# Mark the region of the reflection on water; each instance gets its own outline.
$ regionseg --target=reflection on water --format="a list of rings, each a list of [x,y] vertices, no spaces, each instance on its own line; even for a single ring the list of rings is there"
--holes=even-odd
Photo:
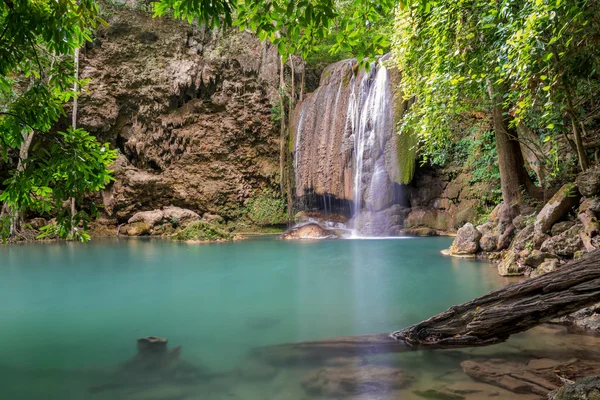
[[[422,320],[455,304],[471,299],[507,283],[487,264],[441,257],[438,250],[448,246],[450,239],[427,239],[364,241],[328,241],[293,243],[270,240],[255,240],[236,243],[192,246],[161,241],[132,240],[85,245],[69,244],[33,245],[0,247],[0,343],[0,388],[7,399],[314,399],[341,398],[364,399],[415,399],[439,389],[469,399],[518,397],[503,388],[476,382],[462,372],[461,361],[503,358],[527,364],[531,359],[547,358],[562,361],[575,357],[592,358],[589,348],[597,348],[597,338],[567,335],[560,330],[540,328],[514,338],[507,343],[488,348],[429,352],[394,352],[386,336],[346,337],[392,331]],[[136,338],[151,335],[168,337],[171,350],[164,357],[145,359],[136,358]],[[319,342],[295,346],[272,346],[313,340]],[[517,398],[539,398],[534,395],[521,395]]]

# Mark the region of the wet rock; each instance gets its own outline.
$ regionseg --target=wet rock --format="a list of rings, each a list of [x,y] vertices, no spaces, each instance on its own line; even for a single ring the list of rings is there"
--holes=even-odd
[[[431,237],[436,236],[439,234],[434,229],[428,228],[422,227],[424,228],[410,228],[398,230],[397,233],[398,236],[419,237]]]
[[[282,234],[281,239],[288,240],[295,240],[318,239],[332,239],[339,238],[335,231],[326,229],[318,224],[314,223],[310,223],[300,226],[294,227]]]
[[[444,400],[460,400],[465,399],[465,396],[459,393],[456,393],[450,390],[442,388],[437,389],[416,390],[412,392],[419,396],[427,399]]]
[[[498,241],[496,236],[492,235],[484,235],[480,240],[479,244],[481,249],[485,252],[491,252],[496,250]]]
[[[479,249],[479,241],[482,236],[480,232],[470,223],[468,223],[458,230],[457,235],[451,248],[452,254],[461,255],[472,255],[476,253]]]
[[[573,227],[576,223],[575,221],[563,221],[557,223],[552,226],[551,231],[551,236],[557,236],[568,230]]]
[[[538,215],[534,223],[534,244],[537,249],[540,246],[544,240],[547,233],[552,227],[557,222],[575,206],[577,205],[580,197],[576,187],[572,184],[567,184],[562,187],[545,205]]]
[[[385,393],[391,390],[400,389],[410,385],[415,379],[400,369],[382,366],[370,365],[364,365],[359,367],[354,366],[348,367],[328,367],[320,369],[308,374],[303,380],[302,385],[307,392],[313,394],[322,395],[328,397],[340,397],[365,394],[370,394]]]
[[[469,360],[461,363],[461,366],[466,374],[478,380],[506,389],[515,393],[525,394],[532,393],[544,396],[553,390],[558,389],[557,385],[541,376],[535,374],[526,369],[526,366],[522,364],[498,359],[493,359],[481,362],[477,362]]]
[[[579,190],[583,196],[590,197],[594,196],[600,193],[600,168],[596,167],[585,172],[579,174],[576,180]]]
[[[394,205],[386,209],[379,211],[362,211],[347,224],[358,230],[362,235],[373,236],[386,236],[395,235],[397,231],[408,225],[410,228],[410,222],[406,218],[411,211],[410,209],[399,205]]]
[[[552,237],[544,241],[541,246],[540,251],[550,253],[565,257],[573,257],[575,253],[582,250],[584,247],[580,234],[583,230],[582,225],[576,225],[568,230],[557,236]]]
[[[577,380],[574,384],[567,384],[547,397],[551,400],[596,400],[600,399],[600,376],[594,376],[592,377],[588,377]]]
[[[554,323],[568,326],[578,331],[600,333],[600,304],[596,304],[596,305],[582,309],[569,315],[552,321]]]

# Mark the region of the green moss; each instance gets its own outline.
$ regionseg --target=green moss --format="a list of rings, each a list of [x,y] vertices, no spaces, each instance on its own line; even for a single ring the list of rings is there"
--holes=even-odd
[[[217,225],[210,224],[202,221],[198,221],[190,224],[185,228],[171,237],[175,240],[186,241],[212,241],[233,240],[234,236]]]
[[[273,190],[266,189],[254,197],[249,199],[245,208],[245,218],[255,225],[262,226],[286,224],[287,220],[286,205],[286,201]]]
[[[395,137],[395,142],[399,175],[397,183],[404,184],[409,184],[412,180],[415,171],[417,150],[417,136],[410,132],[400,132]]]

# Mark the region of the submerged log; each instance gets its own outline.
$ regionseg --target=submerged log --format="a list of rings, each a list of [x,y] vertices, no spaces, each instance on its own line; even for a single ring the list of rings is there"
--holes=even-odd
[[[425,348],[442,348],[483,346],[503,342],[511,335],[525,331],[556,318],[567,315],[600,301],[600,250],[591,253],[553,272],[515,284],[493,292],[464,304],[452,307],[447,311],[422,322],[391,334],[392,338],[410,347]]]

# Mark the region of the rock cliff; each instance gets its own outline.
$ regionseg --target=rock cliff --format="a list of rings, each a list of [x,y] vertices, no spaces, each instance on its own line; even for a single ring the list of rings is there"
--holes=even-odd
[[[154,19],[148,14],[125,9],[111,11],[107,19],[108,25],[97,32],[94,42],[88,45],[81,63],[81,76],[91,80],[80,100],[79,125],[103,140],[107,140],[119,149],[119,157],[114,167],[116,180],[102,195],[107,216],[114,222],[124,222],[137,212],[158,209],[172,205],[192,210],[201,215],[207,213],[219,215],[228,220],[239,218],[246,201],[264,191],[273,193],[278,184],[279,145],[277,128],[271,118],[271,99],[276,99],[279,61],[276,50],[260,43],[258,39],[249,33],[210,31],[204,28],[167,18]]]

